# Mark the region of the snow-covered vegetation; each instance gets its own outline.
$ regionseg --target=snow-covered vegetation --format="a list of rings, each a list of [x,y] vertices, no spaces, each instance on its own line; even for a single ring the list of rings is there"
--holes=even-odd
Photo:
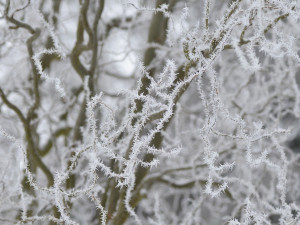
[[[135,0],[0,0],[0,224],[98,224],[119,225],[126,224],[235,225],[270,224],[293,225],[300,224],[300,161],[297,134],[300,117],[300,0]]]

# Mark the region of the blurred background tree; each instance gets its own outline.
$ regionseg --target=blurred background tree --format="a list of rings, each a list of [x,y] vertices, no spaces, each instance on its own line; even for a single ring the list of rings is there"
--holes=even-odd
[[[0,200],[0,222],[4,224],[192,224],[300,224],[299,192],[300,178],[296,136],[300,115],[299,66],[300,35],[299,22],[300,16],[299,1],[263,0],[158,0],[154,1],[100,0],[0,0]]]

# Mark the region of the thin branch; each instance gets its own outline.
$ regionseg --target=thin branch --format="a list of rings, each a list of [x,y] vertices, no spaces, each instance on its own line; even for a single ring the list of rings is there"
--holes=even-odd
[[[14,14],[17,12],[19,12],[25,9],[30,5],[31,1],[32,0],[27,0],[27,2],[24,6],[19,8],[15,10],[13,11],[15,12],[13,12],[11,17],[14,17]]]
[[[6,105],[9,108],[15,112],[23,124],[23,125],[26,124],[26,119],[21,111],[18,107],[8,100],[7,96],[6,96],[1,88],[0,89],[0,95],[3,101]]]
[[[98,43],[97,39],[98,28],[98,24],[102,14],[104,7],[105,0],[99,0],[99,5],[94,19],[93,28],[93,34],[92,38],[93,46],[93,50],[91,63],[90,70],[91,75],[93,75],[95,72],[96,67],[98,60],[97,61],[98,55]]]
[[[136,79],[135,78],[133,75],[129,76],[121,76],[114,73],[108,72],[110,71],[106,71],[102,74],[105,75],[119,79],[126,80]]]
[[[33,73],[33,83],[35,100],[34,104],[31,106],[28,112],[27,118],[30,119],[33,117],[34,113],[34,111],[38,108],[40,104],[40,100],[39,85],[40,76],[35,65],[33,57],[34,55],[32,44],[39,36],[41,31],[39,30],[41,29],[36,29],[34,34],[26,41],[27,49],[31,65]]]
[[[13,29],[16,29],[21,28],[25,29],[31,33],[32,34],[36,33],[35,32],[35,29],[33,28],[28,24],[15,19],[12,14],[12,16],[7,15],[9,14],[10,2],[10,0],[7,0],[6,3],[5,12],[4,10],[4,15],[7,21],[8,21],[14,24],[16,26],[12,27],[9,28]]]
[[[65,127],[67,128],[61,128],[55,131],[53,135],[53,137],[57,138],[61,136],[67,136],[70,132],[73,129],[69,127]],[[53,145],[53,140],[51,139],[49,139],[43,148],[40,150],[38,152],[40,156],[45,156],[51,149]]]

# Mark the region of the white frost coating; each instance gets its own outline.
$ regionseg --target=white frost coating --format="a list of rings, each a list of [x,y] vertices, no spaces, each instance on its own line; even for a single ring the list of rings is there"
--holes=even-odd
[[[102,1],[82,1],[69,3],[65,1],[30,1],[19,8],[17,1],[10,0],[11,7],[0,3],[0,10],[7,11],[6,22],[1,25],[6,33],[19,42],[17,46],[0,43],[0,63],[7,66],[0,74],[13,80],[6,85],[0,83],[0,151],[6,162],[17,162],[17,166],[6,164],[0,174],[0,223],[8,221],[13,224],[46,223],[50,221],[59,224],[100,224],[104,225],[149,224],[163,225],[172,224],[188,225],[199,224],[241,225],[262,224],[299,224],[300,206],[299,148],[296,141],[291,139],[290,133],[294,133],[300,122],[299,59],[299,1],[263,0],[222,1],[214,0],[190,1],[169,1],[175,5],[161,4],[156,7],[154,2],[145,1],[145,5],[139,5],[142,1],[105,1],[102,15],[98,10]],[[38,37],[32,41],[34,71],[38,72],[42,79],[33,79],[25,40],[35,31],[41,31]],[[51,67],[43,71],[41,59],[47,54],[56,55],[65,60],[59,63],[53,61]],[[53,82],[55,91],[64,98],[57,99],[42,88],[45,82]],[[43,42],[50,36],[53,42],[53,49],[45,49]],[[126,66],[136,69],[124,80]],[[89,74],[88,66],[95,64],[95,73]],[[9,161],[13,155],[16,148],[20,155]],[[59,3],[62,8],[54,13],[54,6]],[[63,82],[58,78],[61,71],[65,72]],[[57,18],[57,24],[52,27],[51,20]],[[11,186],[15,173],[17,182]],[[62,46],[72,46],[64,51]],[[18,65],[17,71],[13,68],[12,64]]]

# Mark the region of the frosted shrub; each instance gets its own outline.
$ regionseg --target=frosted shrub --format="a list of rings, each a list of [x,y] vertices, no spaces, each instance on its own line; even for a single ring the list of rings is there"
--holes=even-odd
[[[208,0],[194,1],[168,0],[147,1],[61,0],[0,0],[0,98],[0,147],[0,191],[0,224],[108,224],[112,225],[133,224],[196,224],[225,224],[230,225],[263,224],[300,224],[300,194],[299,155],[291,141],[296,132],[300,117],[299,65],[300,59],[299,1],[261,0],[230,0],[226,1]]]

